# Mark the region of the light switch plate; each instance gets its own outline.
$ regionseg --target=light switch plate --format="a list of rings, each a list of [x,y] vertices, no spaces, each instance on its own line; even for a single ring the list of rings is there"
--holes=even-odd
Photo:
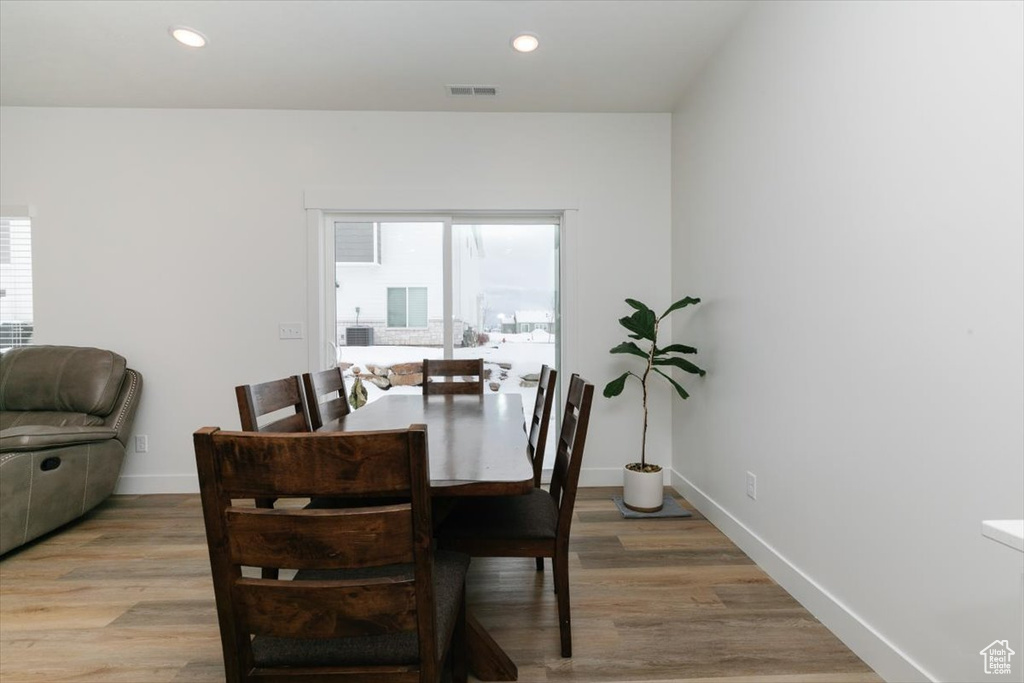
[[[279,323],[279,339],[303,339],[303,324],[300,322],[293,322],[289,323]]]

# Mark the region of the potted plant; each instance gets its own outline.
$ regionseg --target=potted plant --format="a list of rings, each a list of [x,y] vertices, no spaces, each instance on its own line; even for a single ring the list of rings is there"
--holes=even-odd
[[[698,353],[696,348],[680,344],[673,344],[663,347],[658,346],[659,323],[674,311],[700,302],[699,298],[686,297],[674,303],[660,316],[643,303],[634,299],[625,299],[626,303],[634,309],[633,314],[619,319],[619,323],[629,332],[629,338],[644,343],[649,342],[649,347],[643,348],[633,341],[626,341],[611,349],[611,354],[628,354],[643,359],[645,366],[641,374],[631,371],[626,372],[606,385],[602,394],[608,398],[620,395],[624,389],[627,381],[631,376],[640,382],[642,391],[643,423],[640,457],[639,461],[625,465],[624,476],[623,502],[630,509],[643,512],[653,512],[662,508],[663,494],[663,478],[661,466],[646,463],[646,437],[648,422],[648,411],[649,381],[653,372],[667,380],[682,399],[688,398],[688,394],[683,387],[661,368],[675,367],[689,373],[704,376],[706,372],[681,356]]]

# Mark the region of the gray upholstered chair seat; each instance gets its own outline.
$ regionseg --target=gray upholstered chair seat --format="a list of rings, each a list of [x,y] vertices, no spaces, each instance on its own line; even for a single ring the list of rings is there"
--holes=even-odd
[[[418,639],[415,631],[377,636],[367,636],[339,639],[289,639],[264,636],[256,636],[252,642],[253,662],[260,667],[345,665],[364,664],[406,665],[418,661]],[[443,658],[447,635],[452,631],[459,609],[465,577],[470,561],[469,557],[461,553],[438,551],[434,553],[433,576],[438,657]],[[305,570],[297,572],[295,580],[328,580],[361,579],[391,576],[413,579],[413,565],[402,565],[370,569],[348,570]]]
[[[467,498],[461,501],[441,526],[438,535],[449,538],[551,539],[556,537],[558,518],[558,508],[551,494],[542,489],[533,489],[529,494],[518,496]]]

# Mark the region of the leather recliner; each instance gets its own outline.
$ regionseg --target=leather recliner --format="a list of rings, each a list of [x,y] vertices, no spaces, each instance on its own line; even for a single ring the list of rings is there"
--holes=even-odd
[[[124,357],[105,349],[65,346],[27,346],[10,350],[0,356],[0,555],[85,514],[113,492],[122,466],[142,386],[141,374],[127,367]]]

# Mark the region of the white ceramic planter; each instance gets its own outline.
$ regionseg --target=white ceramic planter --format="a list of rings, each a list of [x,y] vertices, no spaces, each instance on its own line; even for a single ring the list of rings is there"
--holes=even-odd
[[[630,509],[640,512],[654,512],[660,510],[663,504],[663,474],[660,468],[655,472],[639,472],[624,468],[623,493],[623,503]]]

